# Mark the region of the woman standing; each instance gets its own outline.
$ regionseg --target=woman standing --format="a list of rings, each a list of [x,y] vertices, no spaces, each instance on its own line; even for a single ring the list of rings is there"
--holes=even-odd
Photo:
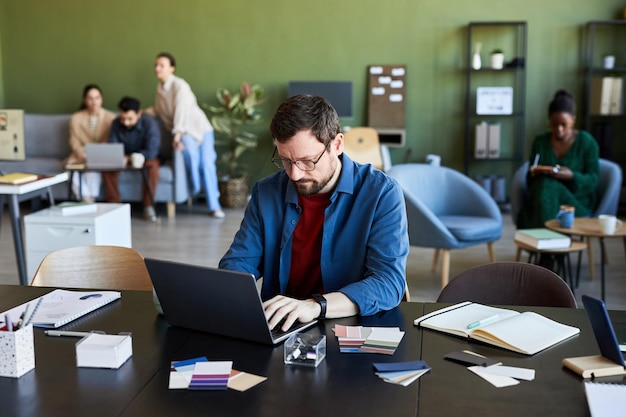
[[[193,194],[197,194],[204,187],[209,214],[213,218],[223,218],[224,214],[219,202],[219,193],[217,175],[215,163],[217,157],[214,147],[214,131],[207,117],[197,104],[197,100],[188,83],[184,80],[174,75],[175,67],[175,59],[170,53],[161,53],[157,55],[155,66],[155,73],[160,82],[157,89],[154,111],[155,115],[161,119],[173,136],[173,147],[178,150],[182,150],[191,184]]]
[[[596,201],[595,197],[599,179],[599,149],[596,141],[588,132],[575,129],[576,113],[576,104],[572,95],[564,90],[558,90],[549,106],[548,112],[550,129],[536,137],[533,142],[528,176],[529,194],[528,204],[518,213],[517,228],[529,228],[544,227],[545,221],[555,218],[561,205],[570,205],[575,207],[575,215],[581,217],[590,215],[595,207]]]
[[[80,110],[72,115],[70,122],[70,138],[69,142],[73,153],[66,159],[65,164],[85,164],[86,160],[85,153],[85,144],[90,143],[102,143],[107,142],[112,121],[115,119],[115,114],[102,108],[103,99],[100,87],[95,84],[88,84],[83,91],[83,97]],[[100,195],[101,182],[101,174],[97,172],[84,172],[80,182],[78,172],[74,172],[72,180],[72,190],[76,196],[82,196],[83,201],[92,202]],[[82,188],[78,188],[82,182]]]

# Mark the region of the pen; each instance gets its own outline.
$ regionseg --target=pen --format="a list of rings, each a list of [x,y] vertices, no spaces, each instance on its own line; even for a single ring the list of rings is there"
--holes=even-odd
[[[474,329],[474,328],[488,324],[497,320],[499,316],[497,314],[490,316],[480,320],[474,322],[469,324],[466,329]]]
[[[26,309],[25,310],[25,315],[23,325],[23,327],[26,327],[30,323],[36,312],[43,300],[43,297],[40,297],[36,303],[34,308],[29,310],[29,308],[31,304],[30,303],[28,304]],[[26,313],[30,313],[27,317]]]
[[[539,161],[540,155],[539,153],[536,153],[533,165],[533,167],[536,167],[537,166]]]
[[[84,337],[89,335],[98,333],[103,334],[102,332],[89,332],[69,331],[49,330],[45,330],[45,334],[49,336],[55,336],[76,337]]]
[[[13,324],[9,315],[10,314],[5,314],[5,317],[6,331],[11,332],[13,331]]]

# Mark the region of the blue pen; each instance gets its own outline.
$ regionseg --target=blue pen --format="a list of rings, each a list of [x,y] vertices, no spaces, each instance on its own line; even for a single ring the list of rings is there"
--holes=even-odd
[[[495,321],[499,318],[498,314],[493,315],[480,320],[474,322],[469,324],[466,329],[471,329],[491,323]]]
[[[536,153],[533,165],[533,167],[536,167],[537,166],[539,162],[540,154],[538,153]]]

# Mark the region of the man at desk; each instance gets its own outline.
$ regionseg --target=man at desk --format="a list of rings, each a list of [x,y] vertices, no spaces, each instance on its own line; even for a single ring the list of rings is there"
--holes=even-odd
[[[161,140],[159,127],[155,119],[150,116],[141,114],[139,99],[129,97],[123,97],[118,104],[120,114],[112,123],[108,143],[123,143],[127,162],[136,167],[145,167],[150,188],[155,191],[159,178],[159,165],[158,154]],[[105,187],[105,196],[107,201],[116,203],[121,201],[118,185],[119,172],[103,172],[103,180]],[[150,221],[156,221],[156,215],[149,192],[144,185],[143,196],[144,218]],[[144,163],[139,163],[143,159]]]
[[[285,318],[282,328],[286,330],[297,320],[305,322],[318,318],[335,318],[359,314],[370,315],[396,307],[402,299],[406,287],[405,268],[409,247],[405,206],[402,190],[394,180],[372,166],[356,163],[343,153],[344,139],[336,111],[323,97],[298,94],[280,105],[271,122],[270,129],[276,147],[271,161],[281,170],[259,181],[255,185],[240,228],[229,250],[219,263],[220,268],[251,273],[258,278],[263,277],[262,294],[266,314],[271,329]]]

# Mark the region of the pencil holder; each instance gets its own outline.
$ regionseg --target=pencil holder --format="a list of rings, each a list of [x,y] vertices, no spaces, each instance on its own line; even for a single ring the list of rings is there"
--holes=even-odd
[[[16,331],[0,331],[0,376],[18,378],[34,368],[35,364],[33,329],[32,323]]]

